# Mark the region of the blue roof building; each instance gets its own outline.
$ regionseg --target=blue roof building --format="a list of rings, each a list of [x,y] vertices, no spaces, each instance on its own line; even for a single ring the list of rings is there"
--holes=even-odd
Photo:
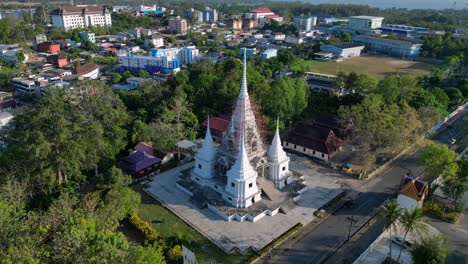
[[[405,58],[414,58],[419,57],[422,48],[422,44],[411,41],[390,39],[380,37],[364,35],[357,35],[353,37],[353,41],[363,44],[368,50],[377,52],[385,54],[396,57]]]
[[[416,27],[403,25],[385,24],[387,25],[383,25],[380,29],[383,33],[390,33],[404,36],[408,37],[414,34],[419,32],[423,32],[426,33],[430,31],[428,28]]]

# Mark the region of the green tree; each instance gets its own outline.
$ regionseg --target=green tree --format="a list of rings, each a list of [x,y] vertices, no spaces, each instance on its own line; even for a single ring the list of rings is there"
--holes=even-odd
[[[405,209],[399,219],[399,221],[402,226],[404,230],[403,243],[406,241],[406,238],[409,232],[423,233],[427,232],[427,225],[425,224],[425,220],[422,213],[422,209],[420,208],[416,208],[412,210]],[[400,249],[400,251],[397,259],[397,263],[399,261],[403,248],[402,246]]]
[[[305,108],[306,110],[308,99],[308,94],[305,87],[305,83],[302,79],[280,78],[272,84],[271,88],[263,98],[262,105],[267,115],[273,119],[276,119],[273,117],[279,117],[280,121],[284,122],[288,122],[300,116]]]
[[[175,245],[174,247],[169,250],[167,254],[168,260],[172,263],[182,263],[183,258],[183,254],[182,249],[180,245]]]
[[[398,77],[395,75],[389,75],[379,82],[378,87],[378,91],[381,95],[382,93],[383,98],[387,104],[395,103],[398,98],[400,91],[398,84]]]
[[[142,264],[162,264],[166,263],[163,254],[162,248],[156,244],[149,244],[151,245],[143,246],[137,246],[133,247],[130,251],[130,253],[126,261],[126,263]]]
[[[20,65],[21,64],[22,64],[26,58],[25,54],[21,52],[17,52],[16,55],[17,59]]]
[[[392,237],[392,229],[396,229],[396,224],[401,214],[401,210],[399,207],[398,201],[394,199],[394,200],[389,201],[384,207],[385,212],[384,219],[384,229],[388,229],[389,231],[390,237]],[[390,239],[389,244],[389,255],[391,258],[392,254],[392,242]]]
[[[148,71],[141,69],[140,71],[139,69],[138,76],[138,77],[143,78],[148,78],[150,77],[150,73],[149,75]]]
[[[426,170],[430,176],[429,181],[431,182],[440,175],[443,175],[448,177],[453,176],[456,172],[453,171],[454,166],[456,166],[456,159],[457,155],[454,151],[450,149],[445,145],[441,145],[430,143],[423,149],[422,156]]]
[[[413,245],[413,247],[409,250],[414,264],[436,264],[445,263],[446,258],[450,251],[449,246],[449,242],[446,236],[442,234],[437,235],[424,238]]]
[[[112,84],[116,84],[121,82],[123,78],[122,75],[121,75],[118,73],[113,73],[111,76],[111,82]]]
[[[133,77],[133,76],[132,72],[128,71],[125,71],[122,76],[124,78],[122,79],[127,79]]]
[[[431,90],[432,93],[440,104],[446,108],[447,108],[450,102],[450,99],[446,92],[440,88],[438,87],[436,87]]]

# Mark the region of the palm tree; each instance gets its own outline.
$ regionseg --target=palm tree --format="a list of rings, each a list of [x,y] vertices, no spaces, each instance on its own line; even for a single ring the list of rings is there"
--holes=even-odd
[[[422,209],[418,207],[412,210],[405,209],[400,217],[399,221],[405,231],[403,239],[403,243],[398,256],[397,261],[398,262],[401,256],[402,250],[405,243],[406,239],[408,233],[411,232],[417,231],[418,232],[427,232],[428,228],[425,224],[425,219],[422,214]]]
[[[387,203],[384,207],[385,212],[386,212],[384,216],[384,230],[388,229],[389,230],[390,238],[390,251],[389,253],[391,259],[392,257],[392,240],[391,242],[392,234],[392,228],[396,230],[396,222],[400,216],[401,214],[401,210],[399,207],[398,201],[394,199],[388,202]]]

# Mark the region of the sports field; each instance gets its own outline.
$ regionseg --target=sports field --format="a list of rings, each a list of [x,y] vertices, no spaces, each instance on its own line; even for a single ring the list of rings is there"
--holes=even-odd
[[[394,73],[404,73],[416,76],[417,75],[422,75],[427,74],[438,65],[408,60],[403,60],[395,58],[383,56],[364,56],[362,57],[356,57],[345,59],[340,62],[325,62],[313,60],[302,60],[290,68],[295,71],[305,71],[318,72],[326,74],[335,74],[340,71],[345,72],[349,72],[354,71],[358,73],[367,73],[379,79],[383,79],[386,75]]]

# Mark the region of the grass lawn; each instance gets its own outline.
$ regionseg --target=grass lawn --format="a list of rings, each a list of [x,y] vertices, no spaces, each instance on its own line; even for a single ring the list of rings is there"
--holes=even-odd
[[[416,76],[417,75],[422,75],[427,74],[438,65],[414,61],[403,60],[395,58],[383,56],[364,56],[362,57],[356,57],[345,59],[340,62],[325,62],[313,60],[302,60],[290,67],[294,71],[308,71],[317,72],[334,75],[341,71],[344,72],[349,72],[354,71],[358,73],[367,73],[379,79],[383,79],[386,75],[398,72]]]
[[[236,254],[227,254],[215,245],[196,230],[194,229],[161,205],[151,197],[144,192],[141,185],[135,185],[133,188],[141,194],[142,202],[139,208],[139,216],[146,221],[150,222],[160,233],[164,239],[168,239],[172,237],[177,237],[185,241],[193,241],[189,246],[189,242],[184,244],[195,253],[197,257],[198,263],[246,263],[253,253],[244,255]]]

